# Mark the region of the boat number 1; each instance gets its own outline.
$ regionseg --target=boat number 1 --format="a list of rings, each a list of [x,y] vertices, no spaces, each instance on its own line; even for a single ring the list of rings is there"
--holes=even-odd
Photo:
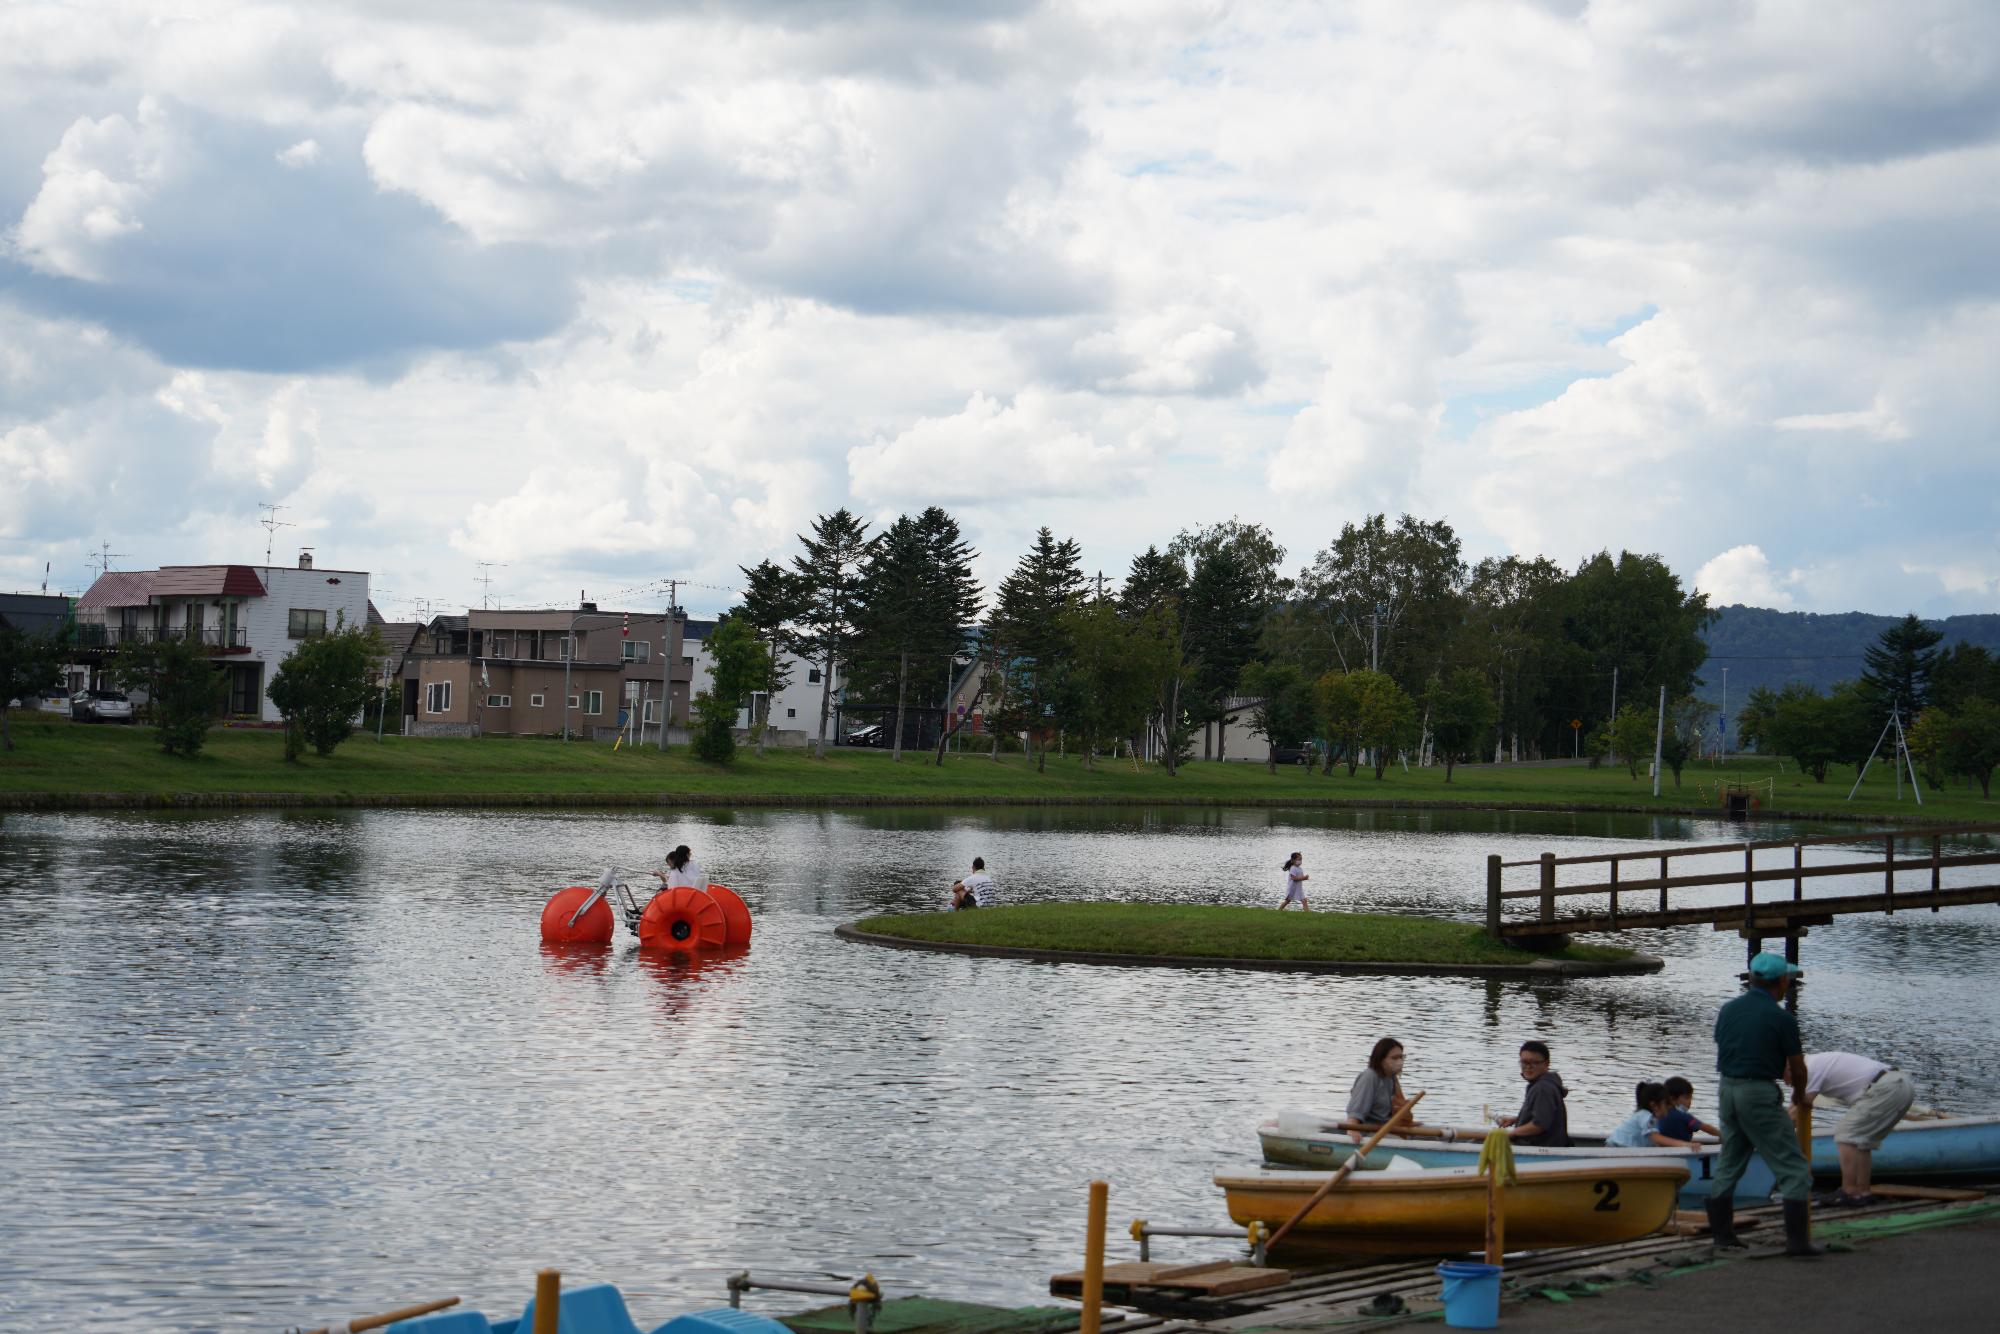
[[[1595,1212],[1617,1212],[1620,1208],[1618,1198],[1620,1191],[1618,1182],[1611,1180],[1600,1180],[1593,1184],[1592,1193],[1601,1197],[1594,1207]]]

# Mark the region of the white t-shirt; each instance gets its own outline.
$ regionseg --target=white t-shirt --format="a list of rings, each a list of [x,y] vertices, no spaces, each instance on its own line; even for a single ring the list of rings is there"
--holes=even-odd
[[[704,872],[696,861],[691,859],[678,872],[670,867],[666,871],[665,888],[688,887],[705,889],[708,882]]]
[[[1873,1080],[1889,1067],[1867,1058],[1850,1053],[1831,1052],[1810,1054],[1805,1057],[1807,1071],[1807,1094],[1813,1096],[1824,1094],[1851,1105],[1857,1101]]]
[[[1302,865],[1286,867],[1286,895],[1288,899],[1305,897],[1304,881],[1309,877]]]
[[[981,908],[993,906],[995,902],[994,882],[991,876],[982,870],[963,877],[961,882],[967,891],[971,893],[975,903]]]

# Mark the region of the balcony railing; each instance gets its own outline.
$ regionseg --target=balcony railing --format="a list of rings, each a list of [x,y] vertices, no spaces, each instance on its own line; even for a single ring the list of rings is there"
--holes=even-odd
[[[115,648],[128,643],[148,643],[178,640],[196,643],[217,650],[248,648],[244,628],[170,626],[166,627],[105,625],[85,623],[76,626],[76,643],[79,648]]]

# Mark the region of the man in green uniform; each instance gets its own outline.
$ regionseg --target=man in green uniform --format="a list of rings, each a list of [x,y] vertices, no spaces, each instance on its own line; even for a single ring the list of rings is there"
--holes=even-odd
[[[1754,1151],[1772,1170],[1781,1196],[1788,1256],[1822,1255],[1809,1239],[1810,1168],[1776,1082],[1782,1076],[1792,1085],[1794,1106],[1807,1106],[1807,1073],[1797,1021],[1782,1005],[1793,977],[1803,970],[1777,955],[1759,952],[1749,963],[1750,983],[1742,995],[1721,1007],[1715,1024],[1722,1144],[1707,1208],[1715,1249],[1743,1249],[1733,1227],[1733,1193]]]

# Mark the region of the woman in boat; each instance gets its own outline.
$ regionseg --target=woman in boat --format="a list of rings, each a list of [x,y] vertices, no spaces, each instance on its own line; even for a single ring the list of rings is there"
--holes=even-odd
[[[666,857],[667,872],[653,871],[654,876],[661,880],[663,889],[682,887],[706,889],[707,879],[699,865],[693,861],[689,847],[683,844],[675,847]]]
[[[1351,1135],[1358,1144],[1365,1138],[1362,1126],[1378,1126],[1384,1124],[1409,1101],[1402,1093],[1399,1080],[1405,1060],[1403,1044],[1392,1037],[1384,1037],[1373,1046],[1366,1068],[1357,1077],[1352,1087],[1346,1111]],[[1419,1124],[1411,1120],[1406,1125]]]
[[[1694,1148],[1692,1142],[1671,1138],[1659,1131],[1660,1120],[1674,1105],[1663,1083],[1640,1081],[1635,1090],[1636,1110],[1608,1135],[1605,1142],[1608,1147],[1635,1148],[1652,1146],[1663,1147]]]

